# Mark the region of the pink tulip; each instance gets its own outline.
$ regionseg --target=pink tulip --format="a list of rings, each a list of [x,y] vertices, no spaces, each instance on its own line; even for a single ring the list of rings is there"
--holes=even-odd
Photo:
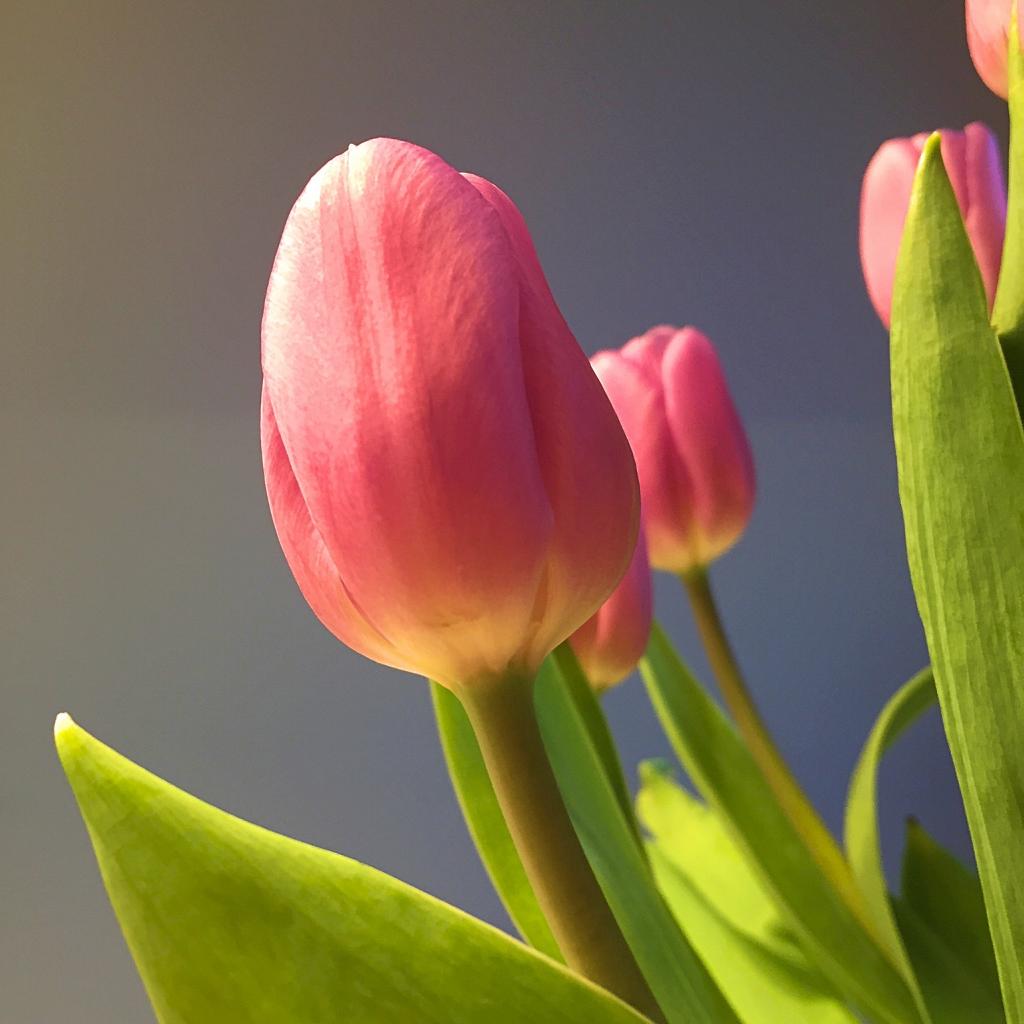
[[[869,296],[885,327],[890,325],[893,282],[899,248],[918,162],[928,135],[923,133],[910,138],[889,140],[880,147],[866,169],[862,190],[860,222],[860,250],[862,266]],[[961,131],[943,130],[941,148],[945,166],[958,201],[992,308],[998,279],[1006,219],[1006,190],[998,144],[990,128],[976,121]]]
[[[379,138],[350,149],[316,173],[290,212],[271,275],[263,319],[263,450],[268,499],[284,553],[303,594],[325,625],[349,646],[378,661],[460,686],[512,671],[528,672],[593,613],[620,581],[632,556],[638,521],[638,486],[629,447],[604,393],[552,298],[521,215],[504,193],[484,180],[459,174],[434,154],[408,143]]]
[[[967,0],[965,5],[967,38],[969,50],[979,76],[992,91],[1005,100],[1008,95],[1008,77],[1007,70],[1011,16],[1011,0]]]
[[[696,329],[659,326],[632,340],[619,351],[598,353],[591,361],[618,414],[632,446],[640,479],[643,517],[650,560],[653,567],[681,573],[707,564],[730,548],[742,534],[751,515],[755,493],[755,473],[748,441],[711,341]]]
[[[631,673],[646,650],[652,622],[652,584],[645,539],[641,530],[629,569],[616,589],[595,614],[571,636],[571,645],[592,686],[598,690],[603,690],[619,682]]]

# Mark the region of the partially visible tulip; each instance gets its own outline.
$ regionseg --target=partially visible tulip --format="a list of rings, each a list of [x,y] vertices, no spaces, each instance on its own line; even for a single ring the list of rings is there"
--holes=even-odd
[[[375,660],[461,687],[512,672],[532,673],[548,652],[589,618],[620,581],[632,556],[639,517],[637,479],[629,447],[607,398],[554,302],[520,213],[504,193],[483,179],[461,175],[434,154],[409,143],[380,138],[349,149],[316,173],[289,214],[269,283],[263,321],[263,457],[269,502],[282,547],[302,592],[322,622],[346,644]]]
[[[592,686],[601,691],[619,682],[631,673],[646,650],[652,624],[652,581],[645,540],[641,530],[630,567],[617,588],[596,613],[571,636],[571,645]]]
[[[898,254],[918,162],[928,135],[924,133],[912,137],[886,141],[876,152],[865,173],[862,190],[860,220],[860,255],[869,297],[885,327],[890,327],[893,282]],[[960,206],[991,308],[998,281],[1006,221],[1006,188],[998,143],[990,128],[977,121],[961,131],[942,130],[941,149],[946,170]]]
[[[729,549],[739,538],[749,521],[755,497],[755,473],[748,439],[731,398],[719,360],[710,340],[693,327],[656,326],[619,350],[598,353],[591,361],[609,396],[632,445],[640,481],[643,519],[651,565],[658,569],[683,572],[706,565]]]
[[[980,77],[993,92],[1004,99],[1008,97],[1008,77],[1007,70],[1012,0],[966,0],[965,7],[967,41],[972,60]]]

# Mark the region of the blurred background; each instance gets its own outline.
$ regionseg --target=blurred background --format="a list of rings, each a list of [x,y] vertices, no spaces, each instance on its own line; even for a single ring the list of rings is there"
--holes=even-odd
[[[152,1021],[50,743],[51,719],[64,708],[104,740],[171,781],[250,820],[364,860],[502,926],[506,921],[463,829],[434,734],[426,685],[356,657],[326,633],[305,606],[283,562],[265,505],[258,440],[259,324],[265,284],[285,214],[310,174],[351,142],[382,134],[409,138],[502,185],[524,210],[556,296],[585,349],[615,346],[656,322],[694,323],[715,338],[756,451],[760,503],[745,540],[713,570],[724,612],[764,714],[828,822],[839,827],[848,775],[882,702],[927,659],[905,563],[890,432],[886,339],[862,290],[856,244],[860,173],[883,138],[985,118],[1005,137],[1005,110],[976,79],[966,51],[959,0],[601,2],[356,0],[135,3],[7,0],[0,13],[0,321],[3,340],[0,469],[4,483],[0,760],[0,1018],[13,1024]],[[896,866],[908,811],[966,858],[969,842],[937,715],[908,735],[885,766],[883,814],[889,865]],[[670,753],[636,678],[606,700],[626,764]],[[674,580],[659,580],[656,609],[691,661],[705,668]]]

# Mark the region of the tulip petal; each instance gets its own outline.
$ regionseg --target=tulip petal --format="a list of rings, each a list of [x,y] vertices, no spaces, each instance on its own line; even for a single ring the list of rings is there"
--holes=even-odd
[[[693,486],[685,467],[677,459],[666,412],[664,395],[658,375],[652,373],[645,348],[636,346],[632,342],[620,352],[600,352],[591,359],[592,366],[604,387],[632,445],[640,482],[644,526],[651,566],[671,571],[691,562],[692,505]],[[652,353],[661,342],[657,339],[651,346]],[[624,353],[633,346],[628,357]]]
[[[652,623],[652,583],[644,531],[641,530],[629,569],[616,589],[598,611],[572,637],[572,646],[591,684],[599,690],[623,680],[635,667],[646,650]]]
[[[883,143],[870,162],[865,174],[861,198],[860,221],[860,254],[863,272],[870,300],[886,328],[890,326],[893,280],[900,243],[908,209],[912,184],[922,146],[916,139],[894,139]]]
[[[266,383],[284,446],[311,517],[354,601],[379,631],[416,658],[405,666],[448,683],[466,681],[464,674],[503,670],[518,655],[534,609],[552,529],[552,510],[539,469],[518,341],[518,271],[501,222],[477,191],[438,157],[409,143],[374,139],[334,159],[312,179],[289,216],[270,281],[263,322],[263,364]]]
[[[965,0],[967,42],[971,56],[980,77],[993,92],[1004,99],[1008,96],[1007,58],[1008,54],[1008,36],[1011,13],[1011,0]]]
[[[693,488],[693,501],[698,563],[707,564],[733,545],[744,530],[752,512],[755,494],[755,476],[753,459],[744,427],[733,402],[715,349],[707,337],[691,326],[679,331],[666,348],[662,367],[667,417],[676,449],[688,469]]]
[[[998,142],[990,127],[980,122],[973,122],[964,128],[964,176],[969,194],[968,203],[961,203],[961,211],[966,210],[965,224],[984,282],[990,311],[993,305],[1000,272],[1007,217],[1007,190]],[[944,160],[946,138],[950,133],[944,133],[943,141]]]
[[[267,392],[264,387],[261,406],[261,435],[265,481],[272,518],[288,564],[304,597],[323,624],[336,636],[353,649],[383,664],[398,666],[401,660],[392,646],[365,618],[351,600],[329,552],[309,515],[278,430]]]
[[[605,600],[626,571],[634,549],[639,520],[639,491],[631,449],[607,396],[554,301],[521,214],[504,192],[482,178],[465,176],[499,215],[517,261],[520,283],[519,327],[523,369],[539,463],[547,494],[556,513],[549,551],[545,587],[538,610],[539,628],[532,645],[536,662],[583,623]]]

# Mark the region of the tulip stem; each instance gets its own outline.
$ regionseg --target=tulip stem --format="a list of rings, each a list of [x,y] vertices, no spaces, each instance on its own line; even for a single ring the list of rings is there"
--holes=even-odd
[[[744,742],[783,811],[833,887],[873,936],[875,931],[862,896],[845,856],[791,771],[774,741],[749,692],[721,620],[706,568],[698,567],[681,575],[704,648],[726,705]]]
[[[457,690],[474,730],[498,800],[529,881],[568,966],[612,992],[656,1022],[664,1019],[609,907],[582,848],[561,795],[543,743],[533,704],[533,678],[512,674],[500,678],[476,682]]]

